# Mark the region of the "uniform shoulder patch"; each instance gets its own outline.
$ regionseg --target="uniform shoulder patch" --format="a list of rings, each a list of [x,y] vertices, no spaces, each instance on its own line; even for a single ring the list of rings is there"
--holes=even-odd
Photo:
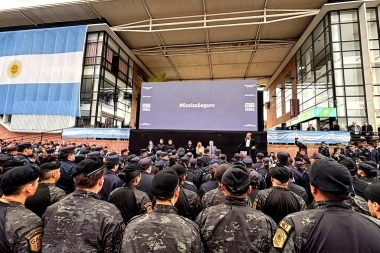
[[[282,221],[280,223],[280,227],[284,229],[288,234],[292,228],[292,226],[287,223],[288,222]]]
[[[282,249],[287,241],[288,235],[282,228],[278,228],[273,238],[273,245],[275,248],[279,248]]]
[[[42,244],[41,239],[43,231],[43,229],[42,227],[38,227],[28,232],[25,237],[28,242],[28,244],[30,252],[40,252]]]
[[[144,208],[146,209],[147,213],[152,213],[153,212],[152,203],[149,201],[144,204]]]

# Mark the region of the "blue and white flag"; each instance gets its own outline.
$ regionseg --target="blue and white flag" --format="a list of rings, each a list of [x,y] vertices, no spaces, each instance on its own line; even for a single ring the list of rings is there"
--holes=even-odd
[[[85,41],[87,26],[74,26],[68,27],[14,31],[0,33],[0,114],[45,115],[61,115],[80,116],[80,109],[79,105],[84,45]]]

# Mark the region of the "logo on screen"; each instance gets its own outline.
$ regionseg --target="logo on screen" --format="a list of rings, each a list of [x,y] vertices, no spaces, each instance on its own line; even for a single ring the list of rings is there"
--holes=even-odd
[[[151,104],[149,103],[145,103],[143,104],[142,105],[142,111],[150,111],[151,109]]]
[[[255,103],[245,103],[245,111],[255,111]]]

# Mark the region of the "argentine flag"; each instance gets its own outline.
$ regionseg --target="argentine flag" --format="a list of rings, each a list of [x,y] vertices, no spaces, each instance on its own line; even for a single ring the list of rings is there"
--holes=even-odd
[[[80,88],[84,48],[87,26],[74,26],[68,27],[14,31],[0,33],[0,114],[9,115],[55,115],[80,116]]]

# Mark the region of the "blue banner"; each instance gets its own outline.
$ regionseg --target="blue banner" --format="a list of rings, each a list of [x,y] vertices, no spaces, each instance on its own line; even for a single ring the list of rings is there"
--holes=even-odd
[[[275,130],[271,131],[267,131],[267,139],[268,143],[295,144],[295,138],[299,138],[299,141],[307,144],[320,143],[324,141],[328,144],[335,144],[339,143],[341,144],[348,145],[350,141],[350,133],[343,131],[306,131],[284,130]]]
[[[69,129],[64,129],[62,133],[62,138],[91,138],[112,139],[129,139],[130,133],[130,129],[128,128],[67,128]]]

